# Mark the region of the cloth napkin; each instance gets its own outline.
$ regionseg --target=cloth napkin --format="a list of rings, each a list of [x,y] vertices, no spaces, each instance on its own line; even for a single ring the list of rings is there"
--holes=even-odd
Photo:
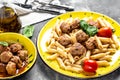
[[[14,7],[16,11],[16,12],[18,15],[21,22],[22,26],[23,27],[37,23],[43,21],[47,19],[49,19],[55,16],[57,16],[52,14],[47,13],[33,12],[32,11],[32,10],[22,8],[16,5],[12,4],[12,7]]]
[[[21,22],[22,26],[23,27],[37,23],[48,19],[52,18],[56,16],[54,13],[54,15],[49,13],[46,13],[34,12],[32,10],[23,8],[14,4],[10,4],[10,6],[14,8],[16,11],[16,12],[18,15]],[[18,2],[18,0],[12,0],[10,1],[13,3],[15,2],[18,3],[16,2],[20,3],[24,4],[24,1],[26,0],[19,0],[20,1]],[[60,4],[60,1],[59,0],[55,0],[51,3]],[[33,0],[28,0],[27,4],[30,4],[32,1]]]

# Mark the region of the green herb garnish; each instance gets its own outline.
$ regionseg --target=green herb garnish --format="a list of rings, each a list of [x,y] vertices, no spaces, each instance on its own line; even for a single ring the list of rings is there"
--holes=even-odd
[[[27,37],[32,37],[34,30],[34,26],[26,26],[23,30],[22,34]]]
[[[6,42],[2,41],[1,40],[0,45],[4,46],[8,46],[9,44]]]
[[[86,29],[86,33],[90,35],[91,36],[93,36],[97,33],[98,29],[94,26],[90,26]]]
[[[89,36],[94,36],[98,31],[98,29],[94,26],[89,25],[86,21],[82,20],[80,22],[80,26],[82,30],[86,32]]]

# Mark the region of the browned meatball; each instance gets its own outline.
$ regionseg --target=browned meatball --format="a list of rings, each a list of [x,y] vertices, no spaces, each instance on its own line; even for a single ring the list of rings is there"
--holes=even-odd
[[[2,63],[0,63],[0,72],[6,72],[6,65]]]
[[[95,49],[96,45],[96,41],[94,37],[90,37],[85,43],[85,44],[88,50],[89,49],[92,50],[90,49]]]
[[[10,51],[10,49],[11,48],[7,47],[0,45],[0,53],[4,51]]]
[[[66,35],[63,35],[59,37],[58,40],[58,41],[61,45],[66,46],[70,44],[71,43],[71,39]]]
[[[10,51],[5,51],[0,54],[0,58],[1,62],[6,63],[10,60],[13,55]]]
[[[88,24],[92,25],[98,28],[101,28],[101,25],[97,22],[96,22],[91,19],[91,20],[88,21]]]
[[[64,33],[69,33],[71,31],[70,24],[69,24],[66,22],[62,22],[60,26],[61,31]]]
[[[6,67],[7,73],[10,75],[15,75],[16,73],[16,64],[13,62],[9,61]]]
[[[16,52],[22,49],[22,45],[18,43],[13,43],[15,44],[10,45],[11,52]]]
[[[76,20],[75,18],[71,24],[71,28],[73,29],[75,29],[79,28],[80,24],[79,26],[80,21],[77,17]]]
[[[16,63],[17,67],[17,68],[21,68],[23,64],[19,57],[17,56],[13,56],[11,59],[11,61]]]
[[[4,47],[4,51],[10,51],[11,50],[10,47]]]
[[[90,19],[88,22],[87,20],[88,24],[93,25],[96,23],[93,19]]]
[[[4,49],[4,48],[1,44],[0,47],[0,54]]]
[[[26,50],[19,50],[18,53],[18,55],[22,61],[26,60],[28,57],[28,51]]]
[[[79,43],[74,43],[72,47],[71,45],[69,52],[74,56],[79,56],[86,53],[86,48],[82,45]]]
[[[89,36],[84,32],[81,30],[76,34],[76,38],[78,42],[83,42],[87,40]]]

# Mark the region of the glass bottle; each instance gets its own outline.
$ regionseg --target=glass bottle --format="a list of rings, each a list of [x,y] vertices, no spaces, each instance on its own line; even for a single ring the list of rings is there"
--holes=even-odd
[[[1,2],[0,7],[0,32],[19,32],[21,28],[21,23],[18,16],[17,15],[15,11],[15,9],[14,9],[6,2]]]

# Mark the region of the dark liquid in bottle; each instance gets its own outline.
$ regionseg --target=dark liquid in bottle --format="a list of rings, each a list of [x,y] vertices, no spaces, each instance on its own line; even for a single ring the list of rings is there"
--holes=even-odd
[[[3,6],[4,7],[0,8],[0,32],[19,32],[21,28],[21,24],[17,15],[13,9],[11,7]]]

